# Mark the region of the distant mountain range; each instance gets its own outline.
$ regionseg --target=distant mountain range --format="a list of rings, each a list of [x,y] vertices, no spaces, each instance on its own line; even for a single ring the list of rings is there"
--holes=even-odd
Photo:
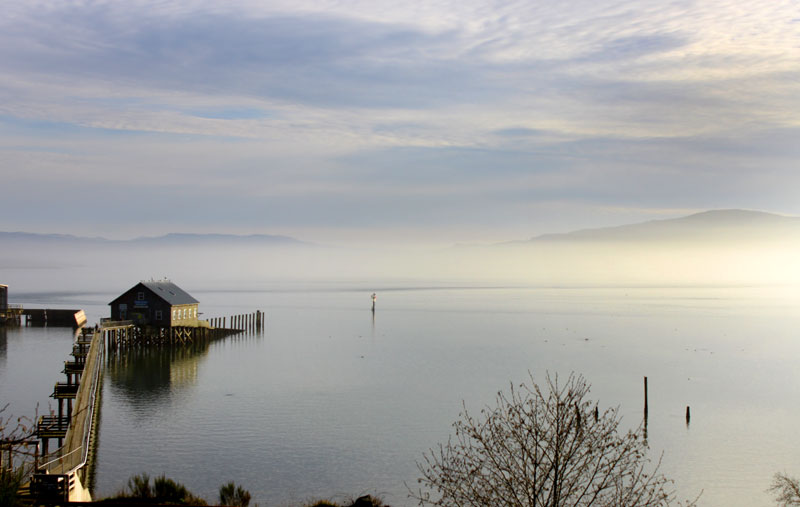
[[[45,287],[64,285],[126,286],[131,281],[156,274],[204,285],[255,284],[273,280],[348,280],[415,280],[427,284],[432,280],[462,281],[480,284],[529,284],[539,286],[663,286],[800,285],[800,218],[743,210],[714,210],[674,219],[656,220],[623,226],[580,230],[561,234],[547,234],[520,241],[408,252],[401,248],[381,251],[379,256],[370,248],[341,248],[307,243],[287,236],[173,233],[161,236],[119,240],[63,234],[0,233],[0,283],[26,287],[35,282]]]
[[[21,232],[0,232],[0,244],[5,242],[46,244],[53,245],[85,244],[126,245],[171,246],[182,246],[213,245],[217,246],[234,245],[290,246],[312,245],[288,236],[259,234],[249,235],[215,234],[171,233],[165,235],[153,237],[143,237],[127,240],[112,240],[100,237],[83,237],[65,234],[41,234]]]
[[[560,244],[590,242],[630,242],[649,243],[665,241],[686,242],[768,241],[785,239],[800,240],[800,218],[783,216],[765,212],[732,209],[707,211],[675,219],[657,220],[621,226],[580,230],[558,234],[545,234],[526,240],[512,241],[500,244],[521,246],[543,244]],[[100,237],[83,237],[66,234],[40,234],[21,232],[0,232],[0,244],[74,245],[78,244],[164,246],[312,246],[315,245],[288,236],[259,234],[250,235],[174,233],[153,237],[143,237],[127,240],[112,240]]]
[[[506,244],[525,244],[583,242],[642,242],[665,241],[688,242],[737,241],[766,240],[771,239],[800,239],[800,218],[783,216],[765,212],[732,209],[728,210],[712,210],[674,219],[656,220],[634,224],[603,228],[587,229],[559,234],[544,234],[527,240],[511,242]]]
[[[276,235],[255,234],[249,235],[237,235],[213,233],[204,234],[182,233],[170,233],[165,235],[156,237],[141,237],[129,241],[136,243],[152,243],[174,245],[187,245],[204,243],[227,244],[278,245],[310,245],[310,243],[304,242],[288,236]]]

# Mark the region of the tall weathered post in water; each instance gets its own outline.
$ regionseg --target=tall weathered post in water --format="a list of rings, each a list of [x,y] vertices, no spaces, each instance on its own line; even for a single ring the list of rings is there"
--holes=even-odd
[[[648,415],[648,379],[645,375],[644,380],[644,418],[647,419]]]

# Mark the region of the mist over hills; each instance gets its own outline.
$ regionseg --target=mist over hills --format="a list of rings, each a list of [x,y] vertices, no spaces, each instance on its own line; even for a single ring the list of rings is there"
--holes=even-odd
[[[769,285],[800,284],[800,218],[747,210],[713,210],[674,219],[658,220],[615,227],[582,230],[561,234],[545,234],[528,240],[505,243],[494,247],[508,271],[536,283],[626,285]],[[493,252],[485,257],[494,258]]]
[[[645,242],[660,241],[681,242],[746,241],[800,237],[800,218],[783,216],[765,212],[733,209],[706,211],[675,219],[656,220],[640,223],[612,227],[580,230],[561,234],[546,234],[531,238],[528,242],[612,241]]]
[[[518,245],[528,243],[586,241],[673,241],[750,240],[754,238],[789,237],[800,235],[800,218],[784,216],[766,212],[734,209],[706,211],[678,218],[657,220],[611,227],[584,229],[563,233],[544,234],[525,240],[512,240],[499,245]],[[11,244],[15,242],[37,242],[55,244],[90,243],[88,244],[170,246],[193,245],[269,245],[292,246],[316,246],[312,243],[288,236],[263,234],[242,235],[218,233],[170,233],[159,236],[145,236],[122,240],[114,240],[101,237],[87,237],[70,234],[42,234],[23,232],[0,232],[0,244]]]
[[[280,235],[253,234],[251,235],[238,235],[214,233],[199,234],[195,233],[169,233],[165,235],[154,237],[141,237],[129,241],[136,243],[151,243],[169,245],[184,245],[208,243],[219,244],[261,245],[302,246],[311,246],[311,243],[301,241],[292,237]]]
[[[44,290],[64,290],[70,287],[107,289],[125,287],[141,279],[168,277],[188,288],[260,288],[301,283],[341,283],[443,286],[466,283],[483,286],[641,286],[775,284],[800,284],[800,218],[746,210],[714,210],[680,218],[538,236],[531,239],[484,246],[459,246],[446,249],[375,245],[371,248],[317,245],[286,236],[172,233],[162,236],[120,240],[81,237],[65,234],[0,233],[0,283]]]
[[[212,233],[203,234],[191,233],[169,233],[164,235],[151,237],[147,236],[124,240],[115,240],[98,237],[85,237],[68,234],[42,234],[22,232],[0,232],[0,244],[16,242],[32,242],[69,245],[80,243],[94,245],[156,245],[173,246],[206,244],[225,245],[276,245],[311,246],[311,244],[288,236],[259,234],[243,235]]]

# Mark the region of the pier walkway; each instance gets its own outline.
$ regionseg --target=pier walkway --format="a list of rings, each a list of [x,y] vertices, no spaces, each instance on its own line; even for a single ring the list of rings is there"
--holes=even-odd
[[[36,459],[35,471],[31,478],[29,492],[35,505],[54,505],[69,502],[92,502],[90,491],[100,409],[100,401],[106,353],[115,354],[130,348],[158,346],[181,346],[196,341],[217,339],[243,332],[262,332],[263,312],[229,317],[232,328],[225,328],[226,318],[203,321],[203,325],[192,328],[165,328],[146,331],[131,321],[114,321],[104,318],[96,327],[80,329],[73,344],[72,359],[63,363],[67,382],[57,382],[51,396],[58,401],[58,413],[39,417],[35,435],[41,442],[41,457]],[[49,452],[50,440],[56,440],[58,444],[53,452]]]
[[[73,349],[74,361],[64,363],[69,382],[56,384],[53,395],[59,402],[59,416],[42,416],[37,423],[37,436],[43,441],[43,456],[31,481],[31,492],[38,500],[91,501],[87,481],[85,465],[89,462],[95,443],[95,427],[99,414],[105,342],[102,333],[91,328],[83,329]],[[52,453],[47,452],[47,441],[55,437],[62,445]],[[68,406],[67,415],[63,415],[62,400],[67,400]],[[73,375],[77,381],[72,382]]]

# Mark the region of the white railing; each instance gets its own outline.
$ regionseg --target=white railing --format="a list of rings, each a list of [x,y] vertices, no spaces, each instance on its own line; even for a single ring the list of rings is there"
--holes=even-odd
[[[102,371],[101,349],[104,345],[104,340],[99,338],[100,334],[94,333],[87,361],[94,361],[89,386],[85,389],[79,389],[79,393],[76,399],[76,405],[81,396],[89,396],[88,403],[85,408],[87,412],[83,421],[82,434],[80,445],[62,455],[72,443],[73,438],[67,438],[65,445],[50,454],[54,458],[39,467],[49,474],[70,475],[85,465],[88,461],[90,442],[95,411],[98,405],[97,401]],[[68,428],[68,434],[73,434],[78,428]],[[73,420],[77,419],[78,413],[72,415]],[[75,457],[80,450],[80,456]]]

